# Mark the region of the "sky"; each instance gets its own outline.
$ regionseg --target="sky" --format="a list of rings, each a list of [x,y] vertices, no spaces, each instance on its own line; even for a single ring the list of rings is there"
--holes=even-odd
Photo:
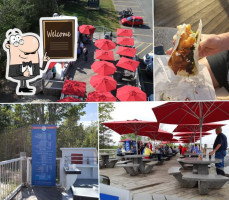
[[[156,119],[152,109],[154,107],[164,104],[164,102],[121,102],[123,103],[118,102],[114,103],[115,107],[115,109],[111,114],[113,120],[109,120],[112,121],[130,120],[134,119],[152,121],[156,121]],[[216,137],[215,130],[211,130],[213,131],[208,131],[212,133],[213,134],[203,137],[202,140],[202,144],[208,144],[208,147],[212,147],[212,143],[213,144]],[[229,142],[229,120],[225,121],[221,121],[220,123],[223,123],[227,125],[222,127],[223,133],[227,136],[228,140],[228,144]],[[176,127],[176,125],[160,124],[160,129],[167,131],[172,133],[172,132]],[[116,142],[116,146],[120,140],[120,135],[115,132],[112,132],[112,139]]]
[[[85,125],[83,126],[88,126],[93,122],[98,120],[98,104],[96,103],[88,103],[84,109],[84,110],[86,113],[85,115],[80,118],[80,123],[82,123]]]

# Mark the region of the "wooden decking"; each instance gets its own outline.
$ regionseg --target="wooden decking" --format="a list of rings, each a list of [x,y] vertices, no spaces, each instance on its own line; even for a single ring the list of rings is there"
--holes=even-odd
[[[118,167],[106,169],[101,169],[100,172],[101,175],[105,175],[110,177],[111,183],[112,186],[117,187],[124,189],[130,190],[133,196],[139,193],[156,194],[163,194],[175,196],[179,197],[184,200],[188,199],[195,200],[229,200],[229,194],[228,192],[229,188],[229,184],[225,184],[220,190],[211,190],[208,195],[199,195],[198,188],[181,188],[178,183],[173,176],[168,175],[168,169],[172,166],[180,166],[176,159],[180,156],[178,154],[177,157],[173,157],[170,161],[165,161],[162,166],[155,166],[152,172],[148,175],[141,175],[134,177],[132,177],[125,172],[123,168]],[[213,167],[210,169],[211,173],[215,173],[215,169]]]
[[[155,20],[154,22],[156,27],[176,27],[181,24],[185,23],[193,25],[193,30],[196,30],[200,19],[202,19],[203,25],[203,33],[208,34],[216,34],[225,32],[229,32],[229,0],[154,0],[155,14]]]
[[[30,187],[28,188],[22,188],[22,190],[12,199],[15,200],[50,200],[61,200],[62,198],[62,194],[61,194],[64,190],[64,189],[56,187]]]

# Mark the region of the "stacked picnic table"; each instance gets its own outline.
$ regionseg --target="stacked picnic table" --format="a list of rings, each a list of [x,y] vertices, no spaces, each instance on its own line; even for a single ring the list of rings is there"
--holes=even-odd
[[[109,154],[107,153],[100,153],[100,155],[101,159],[99,163],[100,165],[100,169],[105,168],[113,168],[118,161],[118,159],[112,159],[114,158],[110,159],[109,156]]]
[[[178,181],[180,183],[181,187],[194,187],[198,185],[198,189],[200,194],[206,194],[208,193],[208,189],[220,189],[228,180],[229,182],[229,178],[221,175],[211,174],[209,174],[209,168],[208,166],[213,163],[220,163],[221,159],[210,158],[206,158],[206,157],[201,159],[197,157],[187,157],[182,159],[178,159],[179,164],[180,163],[184,170],[187,169],[183,166],[186,164],[192,165],[192,172],[185,172],[183,175],[180,171],[181,167],[171,167],[168,171],[169,174],[174,176]]]

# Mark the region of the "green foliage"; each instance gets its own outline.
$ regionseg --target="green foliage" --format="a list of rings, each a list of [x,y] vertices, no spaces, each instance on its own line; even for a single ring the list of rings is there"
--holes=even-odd
[[[2,45],[5,39],[5,35],[6,31],[13,28],[17,28],[21,29],[22,32],[34,32],[39,34],[39,21],[40,17],[45,17],[52,16],[54,12],[58,12],[58,6],[56,2],[56,0],[47,0],[49,1],[41,0],[4,0],[0,2],[0,57],[0,78],[6,77],[5,76],[6,58],[6,54],[3,50]]]
[[[113,109],[115,108],[113,103],[99,103],[99,139],[100,149],[106,148],[114,143],[114,142],[111,138],[111,133],[112,131],[108,128],[105,126],[101,124],[104,122],[110,120],[112,120],[110,113],[115,110]]]
[[[128,139],[130,139],[135,140],[136,138],[135,139],[135,134],[125,134],[127,135],[122,135],[121,138],[121,140]],[[137,141],[143,140],[142,139],[142,137],[141,136],[137,136]],[[149,137],[148,140],[151,140]]]
[[[6,160],[18,157],[21,151],[25,151],[27,154],[27,156],[31,156],[31,125],[36,124],[57,124],[57,157],[61,157],[60,147],[98,147],[97,122],[93,122],[90,126],[86,127],[79,123],[80,118],[86,114],[84,110],[86,104],[14,104],[6,105],[2,104],[0,107],[0,127],[1,125],[0,134],[0,160]]]

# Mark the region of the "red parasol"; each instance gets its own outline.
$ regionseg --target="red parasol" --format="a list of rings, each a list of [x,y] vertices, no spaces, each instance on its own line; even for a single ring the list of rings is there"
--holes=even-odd
[[[117,44],[119,45],[130,46],[134,46],[134,38],[130,38],[118,37],[117,40]]]
[[[116,53],[120,55],[131,57],[134,57],[137,51],[137,49],[133,48],[126,47],[120,46],[119,47]]]
[[[200,146],[202,142],[201,140],[202,128],[203,123],[207,123],[225,120],[229,119],[229,102],[218,102],[214,101],[216,102],[170,102],[156,107],[152,109],[158,121],[158,122],[162,123],[175,124],[199,124],[200,128]]]
[[[64,98],[56,101],[59,102],[83,102],[81,100],[73,97],[68,97]]]
[[[48,69],[51,69],[55,66],[57,62],[50,62]]]
[[[131,37],[133,36],[133,30],[131,29],[117,29],[117,36]]]
[[[155,122],[147,121],[143,121],[135,119],[133,120],[119,121],[107,122],[101,123],[104,125],[108,127],[114,131],[121,135],[135,133],[135,137],[137,138],[138,133],[138,132],[151,131],[157,131],[159,127],[159,123]],[[137,141],[137,139],[136,138],[136,143]],[[137,151],[138,153],[138,150]]]
[[[92,76],[90,80],[90,84],[97,90],[95,91],[102,92],[109,92],[115,89],[116,89],[117,85],[117,81],[113,79],[113,78],[109,76],[95,75],[96,76]]]
[[[118,62],[116,66],[129,70],[135,72],[140,63],[139,61],[136,61],[128,58],[122,57]]]
[[[93,63],[91,67],[95,73],[97,73],[101,75],[111,75],[115,73],[113,72],[115,72],[117,68],[113,65],[115,64],[105,61],[97,61]]]
[[[119,142],[133,141],[130,139],[125,139],[120,141]]]
[[[191,136],[191,137],[195,135],[198,136],[200,136],[200,132],[195,132],[197,133],[191,132],[180,132],[182,133],[178,133],[173,136],[179,137],[190,136]],[[206,132],[202,132],[202,136],[205,135],[209,135],[212,133]]]
[[[200,128],[199,125],[200,124],[179,124],[174,130],[173,132],[198,132]],[[221,124],[209,123],[205,123],[207,124],[203,124],[202,127],[202,131],[207,131],[215,129],[220,126],[224,126],[227,124]]]
[[[132,86],[127,85],[122,87],[118,89],[117,88],[117,93],[116,97],[121,101],[146,101],[147,97],[145,93],[137,87],[134,87]]]
[[[86,101],[89,102],[113,102],[118,100],[109,92],[101,92],[93,91],[95,92],[90,92],[87,97]]]
[[[94,26],[90,25],[81,25],[79,28],[79,32],[83,34],[86,34],[91,35],[95,32],[96,28]]]
[[[170,133],[160,129],[154,131],[150,131],[140,132],[139,135],[144,136],[150,137],[153,140],[171,140],[173,138],[173,134]]]
[[[95,42],[95,46],[99,48],[99,49],[106,50],[111,50],[116,48],[116,44],[112,41],[107,39],[100,39]]]
[[[86,84],[85,82],[81,82],[72,80],[65,80],[62,91],[63,94],[70,95],[74,95],[78,96],[83,97],[85,96],[86,88]]]
[[[114,61],[114,56],[113,51],[98,50],[96,50],[95,55],[96,59],[105,60],[109,60]]]

